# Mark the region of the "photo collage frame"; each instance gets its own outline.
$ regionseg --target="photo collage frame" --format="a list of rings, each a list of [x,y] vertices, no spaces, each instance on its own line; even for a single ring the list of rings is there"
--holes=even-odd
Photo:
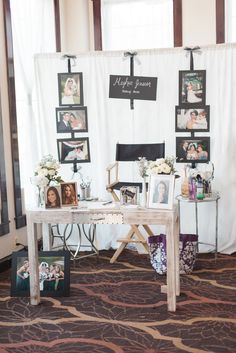
[[[210,161],[210,136],[202,136],[196,137],[195,132],[210,132],[210,106],[206,104],[206,70],[181,70],[179,73],[179,105],[175,107],[175,132],[187,132],[191,133],[191,137],[176,137],[176,163],[206,163]]]
[[[68,136],[62,138],[58,138],[57,141],[58,158],[61,164],[68,163],[85,163],[90,162],[90,157],[89,138],[86,136],[81,136],[77,137],[77,134],[86,133],[88,132],[88,124],[87,107],[82,104],[84,104],[83,89],[83,72],[67,72],[65,73],[58,73],[58,85],[59,107],[56,108],[56,130],[59,135],[68,134],[72,135],[68,139]]]

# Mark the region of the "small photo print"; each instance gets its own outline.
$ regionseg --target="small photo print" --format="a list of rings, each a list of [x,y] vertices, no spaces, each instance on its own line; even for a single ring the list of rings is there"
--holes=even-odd
[[[191,105],[189,106],[196,105],[201,105],[205,104],[206,90],[206,70],[186,70],[182,71],[179,71],[179,105]]]
[[[64,106],[83,105],[83,76],[82,72],[72,73],[67,73],[58,73],[58,84],[59,100],[59,104],[60,106]]]
[[[205,163],[209,161],[210,161],[210,137],[199,137],[191,138],[176,137],[176,162],[183,163],[193,162],[200,163]]]
[[[123,205],[136,205],[138,204],[139,188],[140,187],[132,186],[124,186],[120,188],[120,204]]]
[[[209,106],[197,107],[187,108],[183,108],[179,106],[176,106],[175,113],[175,118],[176,116],[175,122],[176,132],[184,132],[189,131],[194,132],[209,131],[210,127],[210,108]]]
[[[60,186],[49,186],[44,189],[45,199],[45,208],[60,208],[61,206],[61,191]]]
[[[87,107],[79,107],[75,108],[69,108],[65,109],[61,108],[56,108],[56,120],[57,132],[60,133],[65,133],[70,132],[68,133],[77,132],[87,132],[88,130],[87,111]]]
[[[58,157],[60,162],[63,163],[81,163],[90,162],[90,160],[89,139],[86,137],[83,137],[79,138],[75,138],[59,139],[57,140],[58,152]]]
[[[60,184],[61,188],[62,202],[62,206],[77,206],[78,204],[77,185],[77,183],[75,182],[64,182]]]

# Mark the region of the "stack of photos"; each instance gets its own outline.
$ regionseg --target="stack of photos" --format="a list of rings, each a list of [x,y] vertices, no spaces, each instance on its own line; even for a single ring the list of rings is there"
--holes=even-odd
[[[139,188],[138,186],[124,186],[120,188],[120,204],[123,205],[136,205],[138,204]]]
[[[194,136],[195,132],[210,132],[210,109],[209,105],[205,105],[206,97],[206,70],[184,70],[179,72],[179,104],[175,109],[175,132],[190,132],[192,136]],[[176,137],[176,162],[185,163],[191,162],[204,163],[210,161],[210,137],[202,137]]]
[[[56,108],[56,129],[58,134],[71,134],[71,138],[62,138],[57,140],[58,156],[60,163],[75,163],[90,162],[89,141],[88,137],[75,138],[73,133],[84,133],[88,132],[88,128],[87,107],[82,105],[84,101],[83,96],[83,76],[82,72],[68,73],[58,73],[58,91],[60,108]]]

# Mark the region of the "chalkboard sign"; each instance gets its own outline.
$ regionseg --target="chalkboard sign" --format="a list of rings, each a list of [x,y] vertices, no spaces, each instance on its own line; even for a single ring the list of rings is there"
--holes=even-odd
[[[109,98],[133,99],[146,100],[156,100],[157,77],[147,77],[116,75],[110,75]]]

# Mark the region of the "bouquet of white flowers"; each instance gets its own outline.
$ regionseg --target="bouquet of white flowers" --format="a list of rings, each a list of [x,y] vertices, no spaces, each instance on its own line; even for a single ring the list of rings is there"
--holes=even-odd
[[[175,173],[174,164],[175,158],[173,157],[167,157],[165,158],[161,158],[156,160],[149,163],[148,173],[151,174],[173,174]]]
[[[40,188],[42,188],[48,185],[52,182],[56,184],[57,184],[63,181],[59,175],[58,176],[58,171],[60,167],[60,166],[59,162],[55,159],[53,157],[50,153],[49,155],[44,156],[41,160],[36,166],[34,174],[34,176],[32,179],[32,183]]]
[[[147,157],[138,157],[138,162],[137,160],[139,171],[139,173],[142,178],[144,178],[149,175],[147,173],[149,165],[150,162],[145,158]]]

